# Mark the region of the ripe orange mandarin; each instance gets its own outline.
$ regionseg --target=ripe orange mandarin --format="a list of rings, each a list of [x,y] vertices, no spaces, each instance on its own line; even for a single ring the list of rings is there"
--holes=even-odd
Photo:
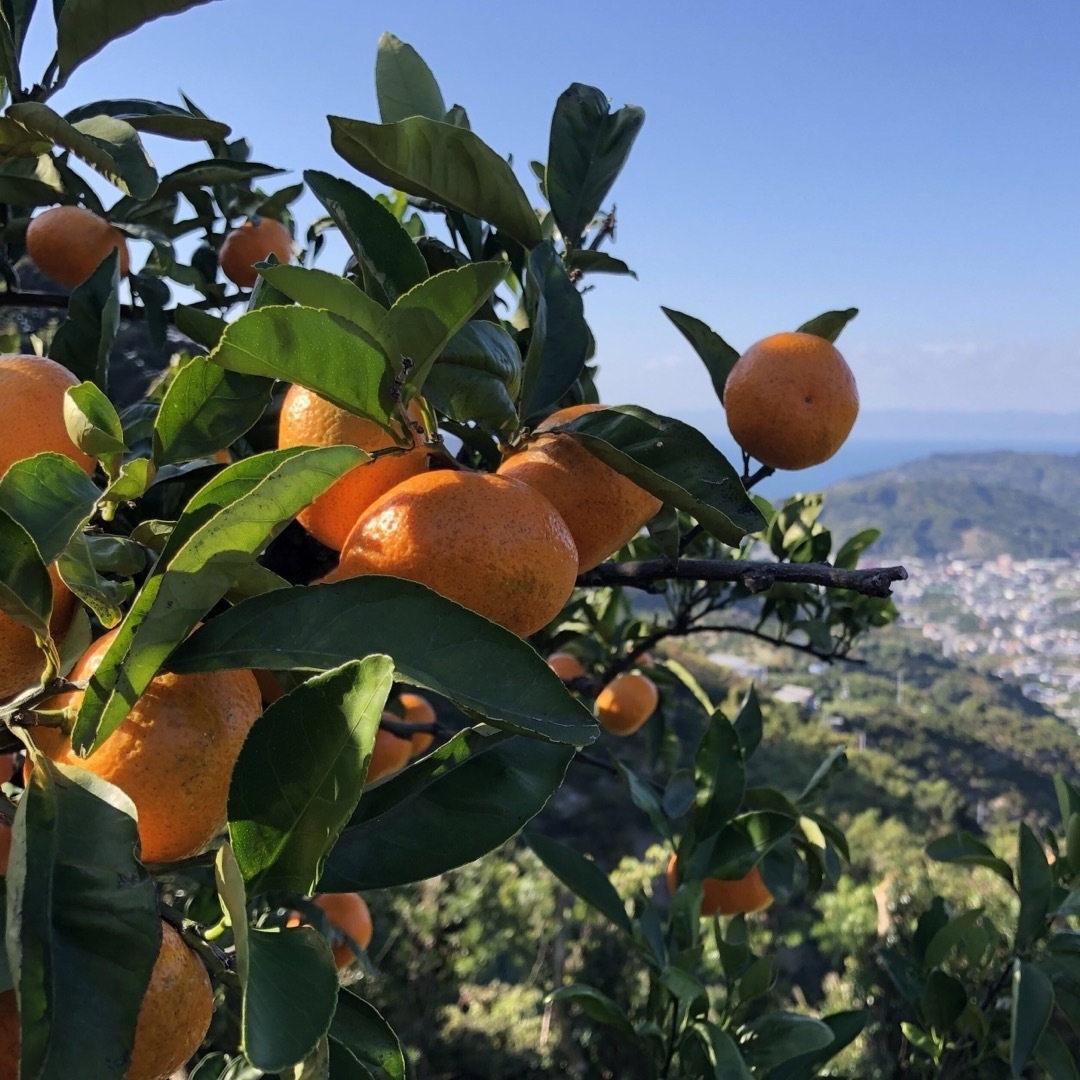
[[[339,551],[359,517],[374,501],[402,481],[427,469],[429,458],[418,433],[412,431],[412,449],[400,454],[388,455],[355,467],[343,476],[298,515],[299,523],[325,545]],[[373,421],[355,415],[327,401],[305,387],[293,385],[286,394],[280,414],[278,444],[281,449],[304,445],[319,446],[354,445],[368,452],[396,446],[393,438]],[[408,411],[413,421],[420,421],[419,407],[413,402]]]
[[[373,935],[373,924],[368,906],[361,896],[355,893],[331,893],[314,897],[314,903],[324,910],[331,925],[352,939],[365,951],[369,946]],[[350,966],[356,957],[351,945],[346,940],[331,943],[336,964],[340,970]]]
[[[124,234],[99,216],[84,208],[75,206],[58,206],[47,210],[34,217],[27,226],[25,242],[29,256],[41,271],[60,285],[72,289],[86,281],[113,248],[119,251],[119,271],[122,278],[129,274],[129,254]]]
[[[436,720],[436,713],[429,700],[422,695],[410,692],[404,692],[399,695],[399,700],[404,711],[404,715],[400,722],[412,724],[434,724]],[[423,753],[430,747],[434,740],[434,734],[426,731],[413,733],[410,739],[413,757]]]
[[[545,496],[565,521],[578,549],[579,573],[591,569],[632,539],[661,508],[661,501],[597,458],[568,434],[542,434],[553,427],[605,406],[585,403],[555,412],[537,427],[539,436],[523,449],[511,454],[499,467],[498,474],[525,482]]]
[[[792,332],[772,335],[750,347],[730,370],[725,386],[724,403],[729,430],[742,449],[766,466],[794,471],[816,465],[832,457],[846,440],[858,415],[859,399],[854,376],[838,350],[829,341],[811,334]]]
[[[587,672],[578,658],[569,652],[554,652],[547,659],[547,664],[561,680],[567,681],[584,676]]]
[[[179,860],[200,852],[225,824],[228,793],[233,769],[245,738],[261,711],[260,689],[252,673],[242,669],[183,675],[166,672],[155,677],[119,727],[85,760],[74,755],[67,737],[50,746],[51,740],[38,740],[43,751],[59,762],[80,766],[123,789],[136,805],[142,861],[153,863]],[[96,640],[71,670],[71,681],[86,681],[97,669],[118,629]],[[52,698],[48,707],[78,706],[84,692],[77,691]]]
[[[569,529],[550,503],[531,487],[505,476],[454,470],[436,470],[410,477],[378,500],[359,518],[343,549],[339,566],[323,580],[330,581],[367,574],[385,574],[417,581],[524,637],[538,631],[557,615],[573,591],[577,573],[577,552]]]
[[[754,866],[748,874],[741,879],[731,880],[708,878],[703,881],[704,893],[700,912],[704,916],[718,914],[725,916],[756,913],[765,910],[773,903],[773,897],[765,885],[758,866]],[[672,855],[667,868],[667,882],[670,893],[673,897],[677,887],[676,872],[677,856]]]
[[[376,735],[365,783],[371,784],[404,768],[411,759],[413,752],[411,741],[397,736],[385,729],[380,728]],[[400,718],[386,711],[383,718],[395,721]]]
[[[238,286],[244,288],[252,288],[259,278],[253,264],[266,260],[271,253],[284,265],[291,260],[293,251],[293,240],[287,228],[280,222],[270,218],[257,218],[245,222],[226,236],[219,253],[219,262],[224,275]]]
[[[655,683],[648,677],[638,672],[629,672],[617,676],[602,689],[596,700],[597,715],[601,726],[609,733],[622,736],[633,734],[652,716],[660,698]]]
[[[161,945],[138,1016],[130,1062],[124,1080],[166,1080],[194,1055],[209,1030],[213,1009],[213,990],[206,970],[170,924],[163,922]],[[20,1031],[15,992],[10,990],[0,994],[0,1080],[17,1080]]]

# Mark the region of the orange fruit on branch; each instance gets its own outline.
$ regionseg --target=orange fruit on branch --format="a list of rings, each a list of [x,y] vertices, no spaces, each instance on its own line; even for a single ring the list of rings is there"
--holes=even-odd
[[[615,735],[626,736],[634,733],[652,716],[659,702],[659,694],[655,683],[647,676],[639,672],[629,672],[617,676],[602,689],[596,700],[597,715],[601,726],[608,732]]]
[[[743,450],[763,464],[777,469],[798,470],[822,463],[834,455],[848,437],[858,415],[859,401],[854,375],[837,349],[831,342],[811,334],[792,332],[772,335],[750,347],[733,366],[725,383],[724,403],[729,431]]]
[[[579,659],[571,653],[560,651],[551,654],[547,659],[547,664],[560,679],[567,681],[585,676],[586,670]]]
[[[68,738],[45,741],[40,748],[56,761],[82,767],[124,790],[137,807],[142,860],[151,863],[176,861],[199,853],[224,826],[231,775],[245,738],[261,711],[261,696],[255,677],[248,670],[228,670],[186,675],[165,672],[156,676],[112,735],[86,759],[74,755]],[[118,630],[113,630],[94,642],[68,675],[72,681],[84,682],[94,674]],[[47,708],[77,707],[81,702],[83,690],[50,698]]]
[[[567,407],[553,414],[537,427],[539,437],[505,459],[498,469],[498,474],[524,482],[545,496],[565,521],[578,549],[579,573],[592,569],[634,537],[646,523],[659,512],[662,502],[592,454],[567,433],[543,434],[553,427],[604,407],[596,403]]]
[[[704,891],[700,913],[706,917],[715,914],[726,916],[757,913],[764,910],[772,904],[774,898],[765,885],[759,868],[756,864],[744,878],[732,880],[708,878],[703,881]],[[677,887],[677,877],[676,872],[677,856],[672,855],[667,868],[667,882],[670,894],[674,897]]]
[[[404,768],[413,756],[413,743],[408,739],[404,739],[381,727],[376,734],[368,769],[365,784],[371,784]],[[398,716],[386,711],[383,716],[387,720],[398,721]]]
[[[255,218],[230,231],[223,242],[219,254],[219,263],[225,276],[238,286],[244,288],[252,288],[259,278],[253,264],[266,260],[272,253],[282,265],[291,261],[293,250],[293,240],[287,228],[280,222],[270,218]]]
[[[436,720],[436,713],[429,700],[422,695],[410,692],[404,692],[399,695],[399,700],[405,714],[399,721],[410,724],[434,724]],[[414,757],[425,752],[434,741],[434,734],[426,731],[418,731],[411,736],[410,741]]]
[[[352,938],[364,951],[369,947],[373,934],[373,924],[368,906],[361,896],[355,893],[330,894],[317,895],[313,902],[324,911],[331,926]],[[331,942],[334,958],[339,970],[347,968],[354,962],[356,955],[348,941]]]
[[[427,470],[429,457],[417,432],[411,432],[412,448],[400,454],[390,454],[354,468],[340,478],[299,514],[297,519],[305,529],[330,548],[340,551],[360,515],[378,498],[404,480]],[[281,449],[305,445],[317,446],[354,445],[368,452],[396,446],[392,436],[373,421],[355,415],[327,401],[305,387],[293,385],[286,394],[280,414],[278,445]],[[419,423],[420,408],[413,402],[408,411],[411,418]]]
[[[161,944],[138,1015],[130,1063],[124,1080],[166,1080],[194,1055],[209,1030],[213,1009],[213,990],[205,968],[171,925],[163,921]],[[17,1080],[20,1032],[15,991],[9,990],[0,995],[0,1080]]]
[[[119,251],[119,270],[121,279],[129,274],[129,255],[125,235],[118,229],[91,211],[77,206],[57,206],[40,213],[31,220],[27,228],[25,241],[28,254],[38,268],[55,282],[72,290],[89,278],[112,249]]]
[[[362,514],[343,546],[339,566],[323,580],[330,581],[367,574],[385,574],[419,582],[522,636],[537,632],[557,615],[573,591],[577,573],[577,552],[570,531],[551,503],[531,487],[505,476],[439,469],[413,476],[387,492]]]

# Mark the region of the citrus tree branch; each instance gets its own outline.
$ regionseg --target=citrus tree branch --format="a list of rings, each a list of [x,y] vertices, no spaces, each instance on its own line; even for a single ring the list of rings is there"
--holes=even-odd
[[[0,291],[0,308],[6,307],[67,310],[71,302],[68,295],[36,291],[8,290]],[[220,299],[197,301],[187,306],[202,310],[224,309],[248,298],[248,293],[237,291]],[[144,307],[127,304],[121,304],[119,308],[121,318],[133,321],[140,321],[146,318],[146,311]],[[174,308],[166,308],[161,312],[170,323],[175,321]]]
[[[861,570],[842,569],[826,563],[784,563],[767,561],[684,559],[674,562],[661,558],[646,560],[603,563],[578,577],[578,586],[617,586],[650,589],[660,582],[673,580],[739,583],[753,593],[763,592],[778,582],[809,584],[852,591],[866,596],[889,597],[892,584],[908,579],[907,571],[901,566],[880,567]]]

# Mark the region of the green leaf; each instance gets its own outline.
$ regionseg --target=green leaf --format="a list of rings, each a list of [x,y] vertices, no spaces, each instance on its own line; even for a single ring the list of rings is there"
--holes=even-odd
[[[695,755],[695,775],[697,792],[694,822],[697,835],[703,837],[719,832],[735,815],[742,801],[745,788],[745,777],[741,746],[735,729],[720,710],[715,710],[703,734]]]
[[[395,216],[374,198],[352,183],[317,170],[308,170],[303,174],[306,183],[325,208],[341,232],[356,258],[366,283],[374,284],[390,304],[428,277],[426,264],[415,243]]]
[[[323,861],[357,806],[364,785],[376,732],[392,683],[392,663],[388,657],[370,656],[312,678],[267,708],[248,735],[232,775],[228,808],[230,840],[239,866],[252,894],[281,890],[310,894],[321,873]]]
[[[770,1072],[770,1080],[810,1080],[819,1075],[820,1066],[853,1042],[865,1027],[869,1019],[869,1012],[861,1009],[836,1013],[820,1018],[833,1032],[833,1042],[819,1050],[792,1058]]]
[[[834,774],[842,771],[848,767],[848,762],[845,746],[839,746],[833,748],[815,771],[798,798],[799,803],[803,803],[816,793],[828,786]]]
[[[1016,949],[1022,949],[1038,938],[1044,930],[1054,891],[1054,874],[1048,863],[1041,843],[1029,827],[1022,823],[1019,828],[1018,889],[1020,897],[1020,910],[1017,923],[1016,938]]]
[[[522,383],[521,414],[527,418],[545,411],[558,402],[580,376],[589,352],[591,337],[585,318],[582,297],[570,279],[552,243],[548,239],[529,254],[526,282],[526,298],[530,315],[530,337]]]
[[[474,319],[466,323],[450,340],[431,369],[423,387],[424,396],[443,414],[462,423],[474,421],[482,427],[500,429],[512,423],[517,416],[514,404],[521,382],[521,356],[513,337],[498,323]]]
[[[313,928],[304,926],[285,930],[250,929],[246,937],[248,954],[247,977],[243,981],[242,1048],[248,1062],[265,1072],[277,1073],[304,1060],[317,1046],[329,1030],[337,1001],[339,979],[326,938]]]
[[[159,187],[157,173],[139,139],[138,132],[125,121],[101,115],[71,125],[44,103],[27,101],[10,106],[6,114],[33,134],[64,147],[98,172],[123,192],[138,199],[149,199]],[[96,0],[103,6],[113,0]],[[119,0],[123,5],[136,0]],[[91,4],[95,0],[82,0]]]
[[[88,455],[99,458],[125,453],[127,448],[124,442],[123,426],[112,404],[103,392],[94,382],[87,381],[65,390],[64,411],[65,426],[72,441]]]
[[[992,870],[1011,885],[1013,884],[1013,869],[1003,860],[997,857],[988,846],[966,831],[961,831],[934,840],[926,847],[926,854],[930,859],[941,862],[973,866],[982,866]]]
[[[617,759],[612,758],[617,770],[627,785],[631,800],[638,809],[645,813],[658,833],[668,839],[673,837],[672,828],[663,807],[661,797],[633,771]]]
[[[833,1033],[829,1026],[819,1020],[807,1016],[777,1011],[765,1014],[746,1025],[749,1039],[741,1048],[746,1062],[754,1069],[763,1071],[772,1069],[796,1057],[820,1051],[831,1045],[833,1041]]]
[[[386,315],[386,310],[350,280],[322,270],[292,265],[259,266],[259,274],[284,295],[305,307],[324,309],[345,319],[375,336],[379,326]]]
[[[1080,813],[1069,814],[1066,824],[1066,860],[1074,873],[1080,873]]]
[[[620,1034],[621,1038],[633,1044],[637,1043],[637,1035],[622,1009],[615,1002],[600,991],[591,986],[579,984],[573,984],[560,987],[548,995],[547,1000],[553,1002],[570,1002],[578,1006],[592,1020],[615,1028]]]
[[[962,982],[938,969],[930,971],[927,978],[921,1003],[922,1013],[930,1027],[941,1035],[950,1030],[968,1005],[968,996]]]
[[[1053,986],[1048,976],[1033,964],[1018,961],[1014,966],[1012,981],[1012,1005],[1010,1031],[1012,1073],[1014,1077],[1022,1076],[1049,1021],[1053,1011],[1055,998]]]
[[[105,628],[110,629],[118,624],[124,616],[121,607],[131,596],[133,590],[130,582],[119,582],[103,578],[94,563],[93,556],[86,535],[81,533],[74,536],[70,544],[57,560],[57,568],[64,583],[73,594],[88,607]]]
[[[355,891],[396,886],[429,878],[470,862],[497,847],[522,829],[542,808],[561,783],[573,751],[571,747],[500,733],[486,735],[466,729],[434,752],[365,793],[354,816],[329,856],[319,890],[329,892]]]
[[[661,306],[661,310],[684,336],[704,363],[709,374],[719,401],[723,404],[726,381],[740,354],[702,321],[673,309]]]
[[[60,75],[65,78],[79,65],[114,40],[161,16],[179,12],[209,2],[209,0],[64,0],[57,17],[57,38]]]
[[[67,547],[73,536],[84,527],[93,513],[100,491],[87,474],[67,456],[56,453],[42,453],[11,465],[0,480],[0,509],[10,515],[33,539],[44,563],[51,563]]]
[[[680,1062],[687,1071],[687,1076],[701,1077],[705,1080],[754,1080],[735,1042],[725,1030],[714,1023],[706,1021],[697,1023],[685,1030],[678,1044]]]
[[[1080,1080],[1080,1072],[1074,1052],[1060,1035],[1052,1028],[1048,1026],[1044,1031],[1035,1050],[1036,1061],[1045,1069],[1049,1080]]]
[[[436,359],[454,336],[488,299],[507,274],[507,263],[479,262],[444,271],[422,282],[396,300],[380,326],[379,337],[386,345],[388,354],[408,357],[413,362],[406,377],[403,397],[406,402],[420,391]]]
[[[41,555],[29,533],[5,510],[0,509],[0,610],[31,629],[38,638],[48,638],[48,624],[52,606],[52,584]]]
[[[879,539],[881,531],[875,528],[870,528],[859,532],[845,541],[833,559],[833,564],[837,567],[844,569],[854,569],[857,565],[859,558],[864,551]]]
[[[487,221],[531,250],[542,238],[539,220],[508,163],[469,130],[419,116],[384,125],[329,116],[333,148],[354,167],[384,184]]]
[[[337,1007],[330,1029],[331,1041],[348,1050],[364,1066],[384,1080],[406,1080],[406,1066],[399,1040],[381,1014],[349,988],[344,987],[339,990]]]
[[[376,65],[376,88],[381,122],[388,124],[417,115],[442,122],[447,111],[439,86],[430,69],[413,47],[403,42],[387,31],[379,38]]]
[[[66,113],[64,118],[71,124],[100,115],[110,116],[126,122],[139,131],[185,140],[224,141],[232,131],[226,124],[195,115],[178,107],[146,99],[118,99],[97,101],[77,108]]]
[[[82,754],[96,747],[117,728],[171,651],[229,590],[240,571],[250,565],[281,526],[358,462],[361,452],[352,447],[282,450],[246,458],[224,469],[192,497],[86,691],[72,735],[72,745]]]
[[[636,106],[626,106],[611,114],[608,99],[598,88],[574,82],[558,99],[552,119],[545,181],[548,198],[556,224],[570,247],[579,247],[583,234],[593,220],[626,162],[645,118],[644,110]]]
[[[830,311],[816,317],[801,325],[796,332],[811,334],[822,338],[830,342],[835,342],[844,328],[858,313],[858,308],[851,308],[843,310]]]
[[[744,760],[748,759],[760,744],[763,732],[763,721],[760,703],[755,688],[752,684],[747,692],[746,697],[734,722],[734,727],[738,737]]]
[[[598,730],[590,712],[572,696],[539,655],[523,639],[417,583],[380,576],[364,576],[328,584],[290,589],[247,600],[202,626],[169,657],[169,668],[179,673],[230,668],[321,671],[376,652],[393,656],[397,678],[439,694],[503,727],[555,741],[581,745],[595,740]]]
[[[49,350],[50,357],[70,370],[82,381],[91,381],[104,391],[108,388],[109,356],[119,328],[120,315],[118,253],[113,249],[89,278],[74,289],[69,299],[67,317],[57,330]]]
[[[272,306],[249,312],[228,326],[209,359],[224,368],[243,374],[256,375],[302,384],[338,406],[372,420],[389,431],[395,408],[391,393],[395,369],[380,343],[355,325],[327,311],[308,308]]]
[[[225,320],[196,308],[184,305],[177,305],[173,312],[177,329],[192,340],[209,349],[214,348],[218,343],[228,324]]]
[[[930,969],[942,965],[954,948],[963,942],[970,932],[984,916],[982,909],[972,909],[961,914],[937,928],[925,944],[922,958],[923,968]]]
[[[566,255],[566,265],[570,270],[577,271],[583,274],[594,273],[604,273],[620,275],[628,275],[636,280],[638,276],[623,260],[618,259],[603,251],[578,248],[573,248]]]
[[[154,422],[154,458],[159,465],[172,464],[207,456],[227,447],[253,427],[271,402],[273,379],[229,371],[201,356],[195,356],[180,369],[170,383]]]
[[[15,39],[14,34],[5,5],[0,5],[0,82],[17,89],[21,88],[22,82],[19,64],[19,46]]]
[[[7,909],[8,953],[24,1007],[22,1015],[22,1075],[54,1080],[78,1076],[81,1080],[115,1080],[118,1065],[129,1056],[139,1010],[160,947],[161,931],[153,880],[137,859],[138,840],[133,803],[121,790],[79,769],[57,765],[37,755],[32,777],[16,813],[8,878]]]
[[[35,9],[37,0],[3,0],[0,5],[17,53],[21,51],[27,33],[28,27]]]
[[[533,830],[524,837],[528,845],[550,872],[575,894],[610,920],[614,925],[628,933],[632,929],[623,903],[607,875],[592,861],[572,848],[558,842]]]
[[[689,513],[722,542],[737,545],[746,534],[761,531],[766,522],[746,492],[735,470],[705,436],[689,425],[636,406],[622,406],[590,412],[551,430],[572,434],[591,453],[667,503]]]
[[[187,194],[204,187],[248,183],[255,179],[281,174],[285,171],[262,163],[230,160],[222,158],[213,158],[189,164],[161,178],[157,194],[161,196],[178,192]]]

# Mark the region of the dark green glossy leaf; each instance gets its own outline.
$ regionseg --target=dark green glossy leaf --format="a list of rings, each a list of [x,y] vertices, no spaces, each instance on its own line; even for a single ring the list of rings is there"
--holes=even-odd
[[[500,324],[475,319],[468,322],[453,336],[432,367],[423,387],[423,393],[440,412],[459,422],[475,421],[483,427],[498,429],[513,422],[517,414],[514,405],[521,381],[521,357],[514,339]]]
[[[798,801],[803,803],[812,796],[829,785],[834,775],[846,769],[848,765],[845,747],[839,746],[832,749],[821,764],[817,768],[800,795]]]
[[[718,398],[723,403],[725,386],[728,375],[739,358],[739,353],[702,321],[673,309],[662,306],[661,309],[688,341],[706,366]]]
[[[209,2],[209,0],[65,0],[57,18],[57,33],[59,68],[61,76],[67,76],[80,64],[98,52],[110,42],[161,16],[179,12]]]
[[[43,560],[49,564],[66,548],[72,537],[84,527],[94,510],[100,491],[87,474],[66,455],[54,453],[42,453],[12,464],[0,480],[0,508],[12,517],[32,537]]]
[[[746,534],[760,531],[766,523],[729,462],[699,431],[681,422],[636,406],[621,406],[588,413],[554,429],[571,434],[594,455],[664,501],[693,515],[708,531],[725,543],[737,545]]]
[[[603,273],[621,275],[627,275],[637,279],[638,275],[623,261],[612,256],[605,251],[574,248],[567,254],[566,263],[569,269],[585,274],[592,273]]]
[[[798,332],[810,334],[820,337],[830,342],[835,342],[844,328],[859,313],[856,307],[842,310],[830,311],[816,317],[803,324],[798,328]]]
[[[758,1018],[747,1025],[749,1040],[742,1046],[742,1053],[748,1064],[758,1070],[770,1070],[793,1058],[823,1050],[833,1043],[833,1032],[824,1022],[810,1017],[793,1013],[771,1012]]]
[[[203,357],[194,357],[177,372],[170,383],[154,422],[154,458],[159,465],[172,464],[212,455],[230,445],[254,426],[269,405],[274,384],[271,378],[228,371]]]
[[[1013,869],[1003,860],[997,857],[990,848],[968,832],[962,831],[933,840],[926,848],[926,853],[929,858],[940,862],[982,866],[992,870],[1009,883],[1013,884]]]
[[[354,184],[317,170],[307,170],[304,174],[305,181],[328,212],[352,250],[367,282],[373,282],[390,303],[423,281],[428,275],[425,262],[412,239],[394,215],[371,196]]]
[[[192,340],[210,350],[217,345],[228,324],[225,320],[190,306],[178,305],[175,309],[174,315],[177,329]]]
[[[417,115],[442,122],[447,110],[438,84],[430,69],[413,47],[387,32],[380,37],[376,62],[376,88],[381,122],[388,124]]]
[[[395,369],[380,343],[353,324],[323,309],[272,306],[249,312],[228,326],[209,359],[222,367],[242,374],[257,375],[302,384],[339,406],[370,419],[391,431],[390,418],[396,413],[391,393]]]
[[[745,788],[745,778],[742,752],[737,732],[721,711],[717,710],[713,714],[703,734],[695,756],[696,808],[694,819],[697,835],[704,837],[718,832],[734,817],[742,801]]]
[[[1053,986],[1048,976],[1033,963],[1017,962],[1014,968],[1012,982],[1012,1005],[1010,1030],[1012,1076],[1018,1077],[1022,1075],[1035,1050],[1053,1012],[1055,998]]]
[[[126,194],[141,199],[150,198],[158,188],[158,177],[134,127],[122,120],[100,115],[71,125],[44,103],[27,101],[11,105],[5,114],[31,132],[69,150]],[[113,0],[96,0],[102,5]],[[125,4],[135,0],[118,0]]]
[[[1049,1080],[1080,1080],[1080,1068],[1074,1051],[1054,1029],[1048,1026],[1043,1032],[1035,1051],[1035,1059],[1045,1070]]]
[[[236,858],[251,893],[281,890],[309,894],[320,876],[323,860],[356,808],[363,789],[375,736],[392,682],[393,666],[388,657],[371,656],[311,678],[267,708],[247,737],[232,776],[228,809],[230,838]]]
[[[617,759],[612,759],[622,779],[626,782],[631,799],[635,806],[645,814],[659,834],[669,839],[673,836],[671,824],[664,810],[661,798],[653,789],[634,772]]]
[[[840,568],[847,569],[855,568],[862,553],[880,537],[881,531],[875,528],[871,528],[859,532],[845,541],[833,559],[834,565]]]
[[[529,254],[526,282],[526,297],[530,314],[530,338],[522,381],[521,414],[525,418],[544,412],[561,399],[579,377],[589,354],[590,338],[581,295],[571,281],[551,241],[545,241]]]
[[[112,404],[101,389],[93,382],[87,381],[65,391],[64,418],[68,433],[74,443],[88,455],[99,458],[126,453],[122,423]]]
[[[841,1012],[822,1017],[821,1021],[829,1027],[833,1034],[833,1041],[820,1050],[797,1056],[771,1070],[769,1080],[811,1080],[819,1075],[820,1066],[853,1042],[863,1030],[869,1020],[869,1012],[860,1009]]]
[[[381,1014],[349,988],[343,988],[339,991],[337,1008],[330,1029],[330,1039],[348,1050],[361,1063],[382,1080],[406,1080],[406,1066],[399,1040]]]
[[[416,115],[396,123],[381,125],[329,116],[333,148],[354,167],[384,184],[487,221],[531,250],[542,239],[539,220],[508,163],[469,130]]]
[[[0,88],[4,88],[2,84],[7,86],[19,88],[22,82],[19,64],[19,50],[5,5],[0,5]]]
[[[126,122],[139,131],[187,140],[203,140],[218,141],[226,139],[231,132],[228,125],[202,117],[195,116],[184,109],[156,101],[141,99],[99,100],[70,111],[63,117],[71,124],[100,115],[107,115]]]
[[[1054,890],[1054,874],[1048,863],[1041,843],[1029,827],[1022,823],[1019,828],[1018,883],[1020,906],[1016,934],[1016,948],[1022,949],[1040,936],[1044,929]]]
[[[328,584],[296,588],[247,600],[202,626],[169,657],[169,669],[180,672],[234,668],[321,671],[376,652],[392,656],[398,678],[446,697],[504,727],[552,740],[582,745],[595,739],[598,729],[589,711],[568,693],[562,683],[537,653],[517,636],[417,583],[382,576],[364,576]]]
[[[111,629],[121,621],[123,614],[121,607],[132,595],[133,589],[130,582],[119,582],[102,577],[95,565],[90,547],[85,534],[77,534],[57,561],[57,569],[65,585],[94,615],[106,629]]]
[[[571,891],[606,917],[616,926],[629,933],[631,925],[623,903],[607,875],[592,861],[573,849],[537,832],[529,832],[525,838],[528,845],[549,870]]]
[[[233,585],[238,573],[248,566],[286,522],[359,461],[362,452],[352,447],[280,450],[244,459],[224,469],[193,496],[86,690],[72,736],[73,747],[84,754],[101,743],[120,724],[170,652]]]
[[[326,271],[292,265],[259,266],[259,274],[284,295],[305,307],[324,309],[349,321],[374,336],[387,311],[350,280]]]
[[[509,839],[540,811],[561,783],[573,751],[571,747],[501,733],[486,735],[467,729],[426,757],[365,793],[353,818],[329,856],[319,889],[330,893],[396,886],[432,877],[476,859]]]
[[[119,328],[119,264],[117,252],[111,251],[88,279],[74,289],[69,299],[67,317],[58,328],[49,350],[50,357],[70,370],[81,380],[94,382],[100,389],[107,390],[109,356]]]
[[[949,1032],[968,1004],[968,995],[962,983],[954,977],[936,969],[929,972],[927,979],[921,1005],[923,1015],[930,1027],[939,1033]]]
[[[924,969],[930,969],[940,966],[955,947],[961,943],[970,931],[983,917],[982,909],[973,909],[962,913],[952,920],[946,917],[944,922],[934,927],[922,943],[923,947],[919,952]]]
[[[615,1028],[623,1039],[636,1044],[637,1036],[625,1013],[615,1002],[600,991],[588,985],[572,984],[560,987],[547,996],[549,1001],[556,1002],[570,1002],[578,1006],[590,1019]]]
[[[570,246],[578,247],[583,234],[593,220],[627,160],[645,117],[644,110],[636,106],[626,106],[612,113],[607,98],[598,88],[574,82],[558,99],[552,119],[545,179],[547,195],[556,224]]]
[[[130,1050],[140,1006],[160,946],[161,928],[152,878],[137,860],[138,840],[133,803],[120,790],[87,773],[37,758],[28,788],[17,811],[8,876],[7,914],[9,955],[22,1002],[37,1003],[22,1013],[22,1075],[51,1080],[113,1080],[123,1072]]]
[[[749,758],[760,744],[763,732],[763,720],[760,704],[755,687],[751,685],[733,725],[741,745],[744,760]]]
[[[48,636],[48,623],[52,606],[52,585],[42,557],[29,533],[5,510],[0,509],[0,610],[31,629],[39,638]]]
[[[420,391],[436,359],[455,335],[489,298],[506,275],[506,263],[480,262],[445,271],[427,279],[396,300],[380,326],[379,335],[391,355],[407,356],[412,362],[405,384],[404,401]]]
[[[0,5],[17,53],[21,51],[26,35],[28,27],[36,6],[37,0],[4,0]]]
[[[244,184],[256,179],[280,174],[285,171],[262,163],[213,158],[187,165],[161,178],[158,194],[163,195],[175,192],[189,193],[200,188],[218,185]]]

